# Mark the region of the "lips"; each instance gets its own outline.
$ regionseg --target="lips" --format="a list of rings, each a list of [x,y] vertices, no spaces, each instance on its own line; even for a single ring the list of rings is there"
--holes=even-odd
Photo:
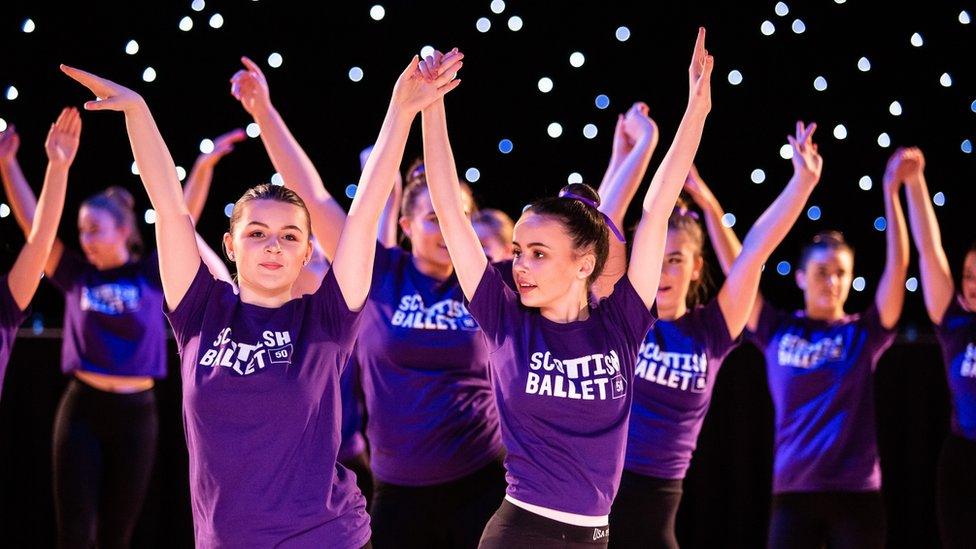
[[[271,271],[277,270],[283,267],[281,264],[274,262],[263,262],[258,265],[266,269],[273,270]]]
[[[528,282],[524,281],[517,281],[517,288],[520,293],[526,293],[531,291],[537,288],[537,286]]]
[[[664,293],[670,291],[672,288],[670,286],[667,286],[663,287],[659,287],[658,292],[659,293]]]

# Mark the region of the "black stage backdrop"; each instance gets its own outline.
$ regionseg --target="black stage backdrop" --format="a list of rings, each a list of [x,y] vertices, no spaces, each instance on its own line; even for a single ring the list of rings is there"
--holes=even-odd
[[[0,127],[15,123],[22,137],[19,159],[36,192],[44,170],[43,137],[62,106],[91,98],[56,69],[59,62],[72,64],[129,85],[147,97],[177,163],[188,171],[202,141],[251,121],[229,94],[228,83],[241,55],[250,55],[267,72],[272,99],[317,166],[330,190],[347,205],[346,188],[358,180],[358,151],[375,137],[395,78],[412,55],[426,45],[464,50],[463,84],[447,99],[455,153],[461,174],[479,173],[472,185],[481,203],[516,214],[531,199],[556,192],[572,176],[597,185],[607,162],[615,117],[637,99],[646,101],[661,130],[661,144],[650,165],[653,171],[669,144],[687,96],[687,67],[697,26],[708,27],[708,47],[716,57],[712,110],[696,163],[729,213],[740,237],[782,189],[792,169],[778,153],[797,118],[819,122],[817,140],[825,160],[824,177],[809,204],[818,208],[804,217],[772,257],[762,292],[782,308],[802,306],[790,271],[803,242],[820,229],[842,229],[858,251],[854,275],[865,279],[862,291],[851,291],[849,311],[867,308],[884,266],[884,235],[874,227],[883,210],[880,184],[885,162],[896,146],[919,145],[927,155],[927,175],[955,273],[974,234],[972,219],[976,95],[971,56],[976,26],[968,22],[973,5],[953,0],[900,9],[889,3],[852,1],[788,2],[585,2],[508,0],[500,14],[492,11],[490,0],[385,2],[196,1],[134,2],[50,2],[7,0],[0,9]],[[724,365],[688,480],[679,520],[679,539],[686,547],[761,546],[765,536],[770,487],[772,415],[761,358],[750,346],[733,353]],[[925,318],[920,292],[909,292],[898,344],[884,356],[876,375],[879,431],[891,546],[935,546],[934,461],[947,427],[947,398],[941,360]],[[65,382],[58,369],[62,297],[42,282],[28,323],[46,335],[17,341],[0,404],[0,546],[51,546],[54,527],[49,476],[52,417]],[[192,539],[176,354],[171,348],[170,376],[156,387],[160,408],[160,454],[136,541],[138,547],[190,545]],[[61,237],[70,248],[78,246],[74,215],[81,199],[113,183],[129,188],[136,197],[139,219],[149,206],[133,166],[121,117],[116,113],[83,113],[82,143],[71,176]],[[273,170],[257,138],[248,140],[221,162],[198,230],[215,247],[227,226],[224,208],[248,187],[272,179]],[[23,240],[5,204],[0,204],[0,271],[7,270]],[[416,127],[404,163],[422,152]],[[385,6],[382,20],[369,16],[375,3]],[[586,123],[598,127],[595,139],[583,136]],[[582,67],[569,62],[573,52],[585,54]],[[551,78],[553,89],[543,94],[538,81]],[[510,154],[498,150],[505,138],[514,144]],[[152,248],[152,226],[139,224]],[[139,42],[135,55],[124,51],[130,39]],[[281,67],[268,66],[273,52],[281,55]],[[487,33],[476,29],[480,17],[491,23]],[[548,127],[560,123],[562,134],[550,138]],[[142,81],[149,66],[157,73],[153,82]],[[606,95],[610,106],[598,109],[597,96]],[[179,30],[185,16],[193,21],[190,31]],[[818,75],[826,80],[827,89],[815,90]],[[629,39],[619,41],[620,27],[628,27]],[[770,36],[762,32],[765,20],[775,28]]]

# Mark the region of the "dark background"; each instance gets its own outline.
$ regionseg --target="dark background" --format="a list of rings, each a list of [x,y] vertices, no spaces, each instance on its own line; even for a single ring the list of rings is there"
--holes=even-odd
[[[724,206],[738,218],[734,228],[741,238],[790,177],[791,165],[777,154],[797,118],[816,121],[825,174],[809,203],[822,209],[820,220],[802,218],[769,263],[794,262],[801,246],[816,230],[841,229],[857,250],[855,273],[868,281],[864,292],[851,292],[848,311],[862,310],[870,302],[884,263],[884,235],[872,226],[883,213],[881,177],[886,159],[898,145],[919,145],[926,153],[930,191],[945,193],[946,205],[936,208],[954,273],[974,233],[964,205],[972,202],[973,156],[960,150],[963,139],[976,140],[972,59],[974,26],[959,23],[959,12],[976,6],[950,1],[899,8],[888,2],[787,2],[790,14],[777,17],[773,1],[658,3],[509,1],[502,15],[491,13],[488,2],[381,2],[387,14],[380,22],[369,18],[370,2],[209,1],[200,13],[181,2],[4,2],[0,14],[0,117],[21,132],[20,164],[37,192],[46,166],[42,139],[61,108],[91,99],[87,92],[56,69],[62,61],[129,85],[145,96],[178,164],[189,172],[201,141],[251,121],[229,92],[229,80],[244,53],[264,67],[276,106],[317,165],[329,189],[345,203],[344,189],[358,178],[358,151],[375,138],[396,76],[421,46],[460,47],[466,55],[462,86],[447,100],[458,170],[477,167],[482,177],[472,185],[481,202],[517,214],[528,200],[557,191],[574,171],[598,185],[608,159],[615,117],[637,99],[647,102],[662,133],[651,171],[667,149],[687,98],[687,67],[697,25],[708,27],[708,48],[716,57],[713,105],[696,164]],[[689,478],[679,520],[679,539],[685,546],[762,545],[768,513],[772,415],[760,355],[743,347],[724,366]],[[936,543],[933,509],[934,460],[947,424],[946,392],[938,350],[930,338],[920,292],[908,293],[900,342],[883,359],[877,375],[879,429],[891,546],[928,546]],[[0,408],[0,546],[43,546],[52,544],[53,512],[50,495],[50,432],[61,388],[56,331],[21,338],[14,349]],[[161,441],[154,481],[137,536],[137,546],[190,544],[192,539],[177,375],[159,383]],[[116,113],[83,113],[82,145],[72,171],[61,235],[70,248],[78,246],[75,213],[80,200],[110,185],[125,185],[137,197],[138,217],[150,206],[135,175],[121,116]],[[249,186],[270,180],[273,170],[258,139],[249,139],[220,163],[199,230],[214,246],[227,225],[223,209]],[[62,298],[45,282],[38,292],[29,326],[49,328],[61,326]],[[792,279],[769,270],[762,284],[765,295],[783,308],[803,305]],[[0,268],[6,269],[24,241],[11,215],[0,220]],[[406,164],[421,152],[418,130],[408,146]],[[536,83],[543,75],[554,79],[553,92],[541,94]],[[571,68],[568,56],[576,50],[587,56],[583,67]],[[613,31],[623,24],[632,32],[628,42],[616,41]],[[266,58],[274,51],[284,56],[282,67],[269,69]],[[525,21],[520,32],[509,31],[506,21],[515,14]],[[744,73],[742,85],[731,86],[726,77],[733,68]],[[553,140],[545,130],[552,121],[562,124],[563,135]],[[600,128],[596,139],[585,139],[581,129],[589,122]],[[354,83],[346,76],[353,65],[363,68],[364,80]],[[773,36],[762,36],[759,25],[768,18],[777,27]],[[593,102],[598,93],[610,96],[610,108],[601,111]],[[749,174],[758,167],[767,173],[764,184],[752,184]],[[497,143],[505,137],[515,143],[511,154],[500,154]],[[827,91],[815,92],[812,81],[821,74],[829,81]],[[154,83],[140,79],[147,65],[158,71]],[[842,122],[849,137],[835,140],[831,131]],[[489,17],[489,33],[476,31],[477,18]],[[876,144],[881,131],[892,136],[890,149]],[[869,192],[857,187],[864,174],[875,180]],[[130,38],[140,43],[136,56],[123,51]],[[797,17],[807,26],[803,35],[789,30]],[[895,118],[887,108],[896,99],[905,111]],[[207,22],[218,11],[225,22],[213,30]],[[856,69],[861,55],[871,60],[869,73]],[[33,33],[20,32],[27,16],[37,24]],[[925,38],[920,49],[908,43],[914,31]],[[189,14],[193,30],[179,31],[178,22]],[[20,91],[15,101],[4,98],[11,83]],[[952,76],[952,87],[939,85],[944,71]],[[141,224],[151,248],[152,226]]]

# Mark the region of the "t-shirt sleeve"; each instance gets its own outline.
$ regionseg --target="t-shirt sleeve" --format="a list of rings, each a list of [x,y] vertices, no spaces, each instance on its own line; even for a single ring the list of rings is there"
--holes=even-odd
[[[469,311],[474,318],[485,335],[492,351],[503,345],[505,341],[512,333],[511,327],[521,325],[521,319],[523,312],[520,307],[519,297],[515,293],[504,281],[503,276],[494,265],[488,264],[476,290],[468,304]]]
[[[763,299],[758,323],[755,331],[748,330],[748,327],[744,330],[745,338],[761,349],[765,349],[771,338],[782,322],[785,313],[781,311],[771,304],[767,299]]]
[[[943,336],[947,335],[969,322],[976,314],[967,310],[961,305],[959,295],[954,295],[939,324],[935,326],[935,330],[936,334]]]
[[[143,257],[141,261],[141,271],[144,277],[148,280],[151,285],[162,290],[161,276],[159,266],[159,257],[157,251],[155,250]]]
[[[326,273],[321,284],[318,289],[310,298],[315,309],[317,318],[321,319],[323,331],[343,349],[350,350],[354,343],[358,333],[364,307],[357,311],[349,310],[335,276],[335,269],[333,268]],[[340,369],[345,366],[341,364]]]
[[[80,254],[73,250],[63,249],[61,258],[53,274],[49,279],[53,285],[61,291],[66,292],[82,281],[82,278],[86,271],[92,268],[89,262]]]
[[[201,260],[196,274],[194,278],[179,304],[174,309],[170,310],[164,300],[164,312],[173,330],[180,349],[187,345],[190,339],[201,331],[205,312],[208,306],[216,298],[216,291],[220,284],[229,285],[225,282],[217,281]]]
[[[501,275],[503,282],[515,292],[517,292],[517,288],[514,280],[513,267],[513,260],[505,260],[503,261],[495,262],[493,264]]]
[[[10,290],[8,276],[7,274],[0,276],[0,327],[5,328],[17,328],[30,313],[30,305],[25,310],[21,310],[15,300]]]
[[[655,316],[645,305],[643,300],[631,283],[628,276],[623,276],[616,282],[610,295],[600,300],[598,307],[606,310],[616,327],[624,333],[631,342],[638,346],[644,339],[648,331],[656,320]]]
[[[724,358],[729,352],[740,344],[742,340],[742,333],[735,340],[730,335],[727,322],[723,311],[717,299],[712,299],[705,306],[697,308],[695,312],[695,325],[701,327],[704,331],[703,335],[709,357],[720,360]]]
[[[875,363],[882,353],[890,347],[896,338],[897,332],[896,327],[886,328],[881,324],[880,313],[876,305],[872,304],[860,317],[859,322],[867,334],[867,343],[871,348],[873,355],[873,363]]]

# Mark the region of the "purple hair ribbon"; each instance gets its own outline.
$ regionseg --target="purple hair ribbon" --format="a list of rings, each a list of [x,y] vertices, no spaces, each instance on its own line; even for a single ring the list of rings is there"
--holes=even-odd
[[[603,212],[599,210],[598,204],[594,201],[590,199],[571,192],[560,192],[559,197],[577,200],[597,210],[601,214],[610,230],[620,242],[626,242],[624,237],[610,217]]]

